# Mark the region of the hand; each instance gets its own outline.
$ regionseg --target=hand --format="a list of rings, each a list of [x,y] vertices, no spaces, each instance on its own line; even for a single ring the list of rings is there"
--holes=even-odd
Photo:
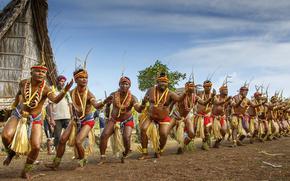
[[[65,92],[68,92],[72,86],[74,82],[72,78],[70,82],[66,84],[65,89],[64,87]]]
[[[228,96],[227,101],[228,101],[232,99],[232,96]]]
[[[52,127],[55,127],[56,125],[55,120],[54,119],[50,119],[49,121],[49,125]]]
[[[12,107],[8,107],[10,108],[4,108],[3,110],[5,114],[9,112],[11,109],[12,111]]]
[[[110,96],[106,98],[103,102],[105,104],[107,104],[113,100],[113,95],[110,95]]]
[[[56,128],[50,125],[51,132],[53,133],[54,132],[54,128]]]
[[[145,106],[147,101],[143,99],[141,105],[144,106]]]
[[[108,99],[106,97],[106,99],[102,101],[102,104],[103,106],[107,104],[108,103]]]
[[[216,90],[214,89],[213,89],[212,96],[213,98],[216,94]]]

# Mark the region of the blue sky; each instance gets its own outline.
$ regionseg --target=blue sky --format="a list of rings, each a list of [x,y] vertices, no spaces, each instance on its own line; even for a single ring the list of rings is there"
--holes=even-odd
[[[232,75],[232,82],[229,86],[230,94],[235,94],[244,81],[253,79],[250,89],[252,94],[255,84],[270,84],[270,92],[273,93],[277,90],[284,89],[284,96],[290,96],[290,86],[287,80],[290,80],[289,70],[290,66],[290,10],[290,1],[286,0],[245,0],[241,1],[221,0],[205,0],[201,1],[179,0],[145,0],[141,1],[131,0],[88,0],[84,1],[78,0],[49,0],[49,30],[59,72],[71,78],[75,65],[75,57],[84,58],[89,50],[93,49],[88,59],[89,87],[98,98],[103,98],[105,89],[108,93],[118,89],[118,80],[124,68],[125,74],[132,79],[132,92],[139,98],[145,94],[137,89],[137,72],[152,64],[158,59],[167,64],[170,69],[190,74],[193,66],[197,83],[201,83],[206,77],[217,69],[213,79],[215,89],[220,86],[226,74]],[[0,7],[4,6],[8,0],[1,0]],[[183,85],[184,81],[179,84]]]

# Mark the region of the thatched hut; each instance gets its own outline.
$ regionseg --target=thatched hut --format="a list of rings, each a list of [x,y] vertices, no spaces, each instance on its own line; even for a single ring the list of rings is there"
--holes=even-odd
[[[45,63],[49,70],[48,75],[48,81],[55,86],[57,76],[56,65],[53,58],[53,54],[48,34],[47,21],[47,17],[48,7],[47,0],[12,0],[0,13],[0,110],[10,105],[14,97],[18,90],[18,85],[21,79],[28,78],[30,75],[30,67],[38,63],[41,57],[41,53],[43,53]]]

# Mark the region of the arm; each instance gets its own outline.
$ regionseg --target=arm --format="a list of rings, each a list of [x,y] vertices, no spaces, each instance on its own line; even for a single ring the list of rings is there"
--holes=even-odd
[[[97,109],[102,109],[104,106],[105,105],[109,102],[111,102],[113,97],[112,98],[112,94],[107,98],[103,101],[99,102],[97,102],[94,95],[90,92],[89,93],[89,97],[88,95],[90,103]]]
[[[150,90],[152,89],[148,89],[143,99],[142,100],[141,105],[136,102],[138,102],[136,97],[134,97],[135,101],[134,99],[135,103],[133,105],[134,109],[139,113],[140,113],[145,109],[146,105],[146,104],[149,100],[150,96],[149,97],[150,93]]]
[[[231,106],[234,107],[239,107],[244,99],[246,98],[244,97],[241,99],[237,102],[236,101],[235,97],[233,102],[232,100]]]
[[[273,109],[273,110],[277,110],[283,108],[285,106],[282,104],[280,105],[275,105]]]
[[[49,87],[48,90],[48,91],[47,95],[48,99],[54,103],[57,103],[61,101],[62,99],[66,94],[69,90],[73,84],[73,80],[71,80],[70,83],[66,84],[65,88],[56,96]]]
[[[55,123],[53,111],[53,104],[49,103],[47,106],[47,113],[49,125],[53,126],[57,125]]]
[[[230,101],[231,97],[230,95],[229,97],[228,97],[224,100],[219,101],[216,97],[215,99],[214,97],[213,104],[218,105],[222,105]]]
[[[215,96],[213,96],[209,98],[205,101],[199,97],[198,96],[196,101],[200,104],[205,106],[211,102],[214,102],[215,98]]]
[[[249,101],[250,106],[252,106],[254,108],[261,106],[263,103],[260,103],[256,104],[251,101]]]
[[[110,96],[105,99],[104,102],[106,101],[106,106],[104,112],[105,118],[109,118],[110,114],[110,108],[112,107],[110,107],[112,103],[113,99],[113,97],[114,93],[111,93]]]
[[[89,98],[91,99],[89,100],[91,104],[92,104],[95,109],[102,109],[105,104],[103,101],[99,102],[98,103],[94,97],[91,97],[93,98]]]
[[[20,82],[19,85],[19,89],[15,97],[15,99],[11,106],[12,109],[15,109],[17,105],[18,105],[20,101],[21,91],[21,86],[22,82]]]
[[[66,97],[67,95],[67,100],[68,104],[71,117],[72,120],[73,116],[73,108],[72,101],[71,97],[69,93],[67,93]]]
[[[178,95],[174,92],[170,91],[170,97],[173,101],[174,102],[179,102],[183,100],[184,100],[185,96],[186,98],[186,93],[185,92],[180,95]]]
[[[146,102],[144,105],[142,104],[139,104],[136,97],[134,95],[133,97],[133,101],[132,99],[133,102],[132,103],[135,110],[139,113],[143,112],[142,111],[145,107]],[[141,102],[143,103],[143,101]]]
[[[149,100],[150,96],[150,90],[152,89],[148,89],[142,101],[142,104],[144,107]]]
[[[12,109],[15,109],[18,104],[19,104],[20,100],[21,91],[19,90],[16,95],[15,98],[15,99],[11,106]]]
[[[206,105],[209,103],[210,98],[206,101],[205,101],[201,98],[198,96],[197,95],[196,100],[197,103],[205,106]]]

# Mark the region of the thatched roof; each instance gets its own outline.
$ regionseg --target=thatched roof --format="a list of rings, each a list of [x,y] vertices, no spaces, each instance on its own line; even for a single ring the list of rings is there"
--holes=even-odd
[[[53,58],[53,53],[48,34],[47,20],[48,6],[47,0],[12,0],[3,10],[0,14],[0,40],[1,40],[16,20],[19,15],[25,10],[29,3],[31,3],[31,9],[33,17],[34,23],[34,27],[36,34],[38,50],[42,50],[42,46],[43,48],[44,56],[44,60],[49,70],[48,79],[52,84],[56,85],[56,80],[57,74],[56,65]]]

